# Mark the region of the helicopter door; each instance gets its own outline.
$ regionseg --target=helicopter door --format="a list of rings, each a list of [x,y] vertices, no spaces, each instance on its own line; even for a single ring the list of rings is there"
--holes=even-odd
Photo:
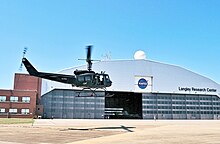
[[[104,85],[104,80],[105,82],[104,77],[103,75],[100,75],[100,85]]]

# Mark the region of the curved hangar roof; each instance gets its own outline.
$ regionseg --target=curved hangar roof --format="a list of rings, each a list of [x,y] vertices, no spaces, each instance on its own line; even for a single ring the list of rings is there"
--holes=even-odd
[[[113,83],[107,90],[112,91],[119,91],[140,92],[148,92],[171,93],[207,94],[220,96],[220,85],[210,79],[185,69],[178,66],[171,65],[152,61],[148,60],[117,60],[113,61],[104,61],[98,62],[93,64],[93,70],[97,72],[105,71],[110,77]],[[42,87],[42,92],[45,93],[50,91],[55,88],[63,88],[72,89],[71,85],[45,80],[44,79]],[[74,69],[86,69],[86,65],[83,66],[66,69],[59,72],[61,73],[68,74],[73,74]]]

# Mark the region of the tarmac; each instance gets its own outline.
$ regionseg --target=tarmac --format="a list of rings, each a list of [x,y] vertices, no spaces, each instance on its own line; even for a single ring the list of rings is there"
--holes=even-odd
[[[79,119],[37,119],[32,126],[24,126],[25,132],[29,129],[35,130],[39,130],[39,136],[35,131],[34,136],[30,134],[28,139],[23,138],[15,140],[14,141],[6,139],[5,135],[6,135],[9,130],[11,135],[10,127],[14,127],[12,126],[0,126],[0,143],[7,144],[12,144],[13,142],[18,144],[29,143],[57,143],[80,144],[153,144],[201,144],[220,144],[220,120],[153,120],[106,120],[108,119],[101,120]],[[16,128],[18,133],[20,127],[14,126]],[[1,128],[5,128],[4,136]],[[30,141],[31,138],[34,141]],[[16,133],[15,136],[16,139]]]

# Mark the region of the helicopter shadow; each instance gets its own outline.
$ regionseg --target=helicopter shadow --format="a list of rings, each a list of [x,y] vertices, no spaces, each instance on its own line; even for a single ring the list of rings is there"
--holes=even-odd
[[[132,130],[131,129],[137,128],[135,127],[127,127],[122,125],[120,126],[107,127],[103,127],[91,128],[68,128],[68,130],[79,130],[83,131],[96,130],[124,130],[128,132],[135,132]]]

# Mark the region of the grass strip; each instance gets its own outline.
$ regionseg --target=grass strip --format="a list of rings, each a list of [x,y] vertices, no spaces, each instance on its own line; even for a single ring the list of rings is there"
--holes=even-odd
[[[33,125],[34,120],[30,118],[29,119],[23,118],[0,118],[0,124],[31,124],[32,123]]]

